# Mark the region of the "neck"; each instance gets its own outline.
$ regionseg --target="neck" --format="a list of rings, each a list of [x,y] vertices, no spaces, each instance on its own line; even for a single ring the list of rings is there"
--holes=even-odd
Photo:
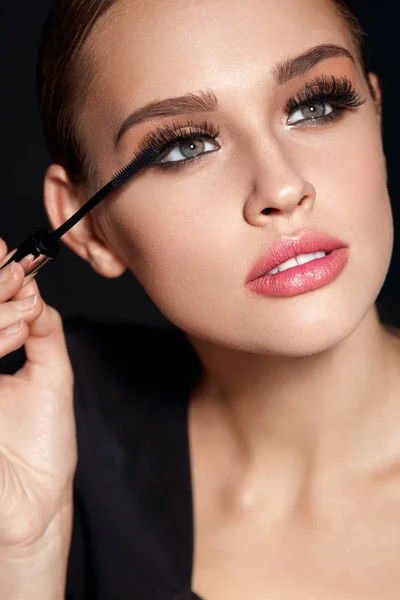
[[[398,362],[400,344],[380,323],[376,307],[373,307],[356,330],[340,344],[318,354],[296,357],[263,355],[240,352],[188,336],[204,368],[201,379],[192,396],[193,407],[204,426],[204,440],[218,440],[220,447],[228,448],[247,474],[281,464],[295,460],[320,472],[343,471],[357,463],[363,469],[362,462],[375,460],[379,442],[389,444],[387,433],[399,417],[399,413],[396,390],[400,384]]]

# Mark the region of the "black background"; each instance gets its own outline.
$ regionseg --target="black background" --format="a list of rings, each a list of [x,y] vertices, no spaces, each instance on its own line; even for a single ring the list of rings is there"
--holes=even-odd
[[[35,64],[41,27],[51,4],[52,0],[23,0],[13,3],[1,0],[0,13],[0,75],[1,87],[0,104],[2,147],[0,172],[2,180],[1,201],[0,234],[12,249],[35,231],[49,224],[42,203],[43,176],[50,161],[44,145],[38,114],[35,83]],[[400,89],[398,61],[400,56],[395,0],[354,0],[353,5],[364,29],[368,33],[367,44],[368,67],[382,77],[384,97],[384,142],[388,165],[389,185],[395,224],[395,243],[392,261],[387,279],[378,300],[383,321],[400,326],[400,319],[397,314],[399,259],[398,235],[399,211],[398,204],[400,180],[399,175],[399,152],[398,148],[400,105],[397,100]],[[116,280],[106,280],[98,275],[83,261],[74,255],[66,246],[62,245],[61,252],[56,262],[40,273],[38,280],[43,297],[65,317],[81,315],[100,320],[126,320],[158,326],[169,326],[168,322],[158,311],[130,272]]]

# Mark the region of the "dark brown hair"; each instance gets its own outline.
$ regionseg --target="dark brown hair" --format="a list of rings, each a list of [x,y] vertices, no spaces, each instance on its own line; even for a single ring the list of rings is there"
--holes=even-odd
[[[85,48],[85,43],[99,19],[115,4],[117,0],[56,0],[43,28],[37,67],[37,81],[40,113],[46,145],[54,162],[64,166],[75,183],[85,183],[91,175],[91,167],[89,157],[82,138],[79,134],[80,125],[79,112],[91,79],[90,65]],[[367,76],[365,53],[364,32],[358,20],[345,0],[331,0],[349,28],[356,51],[365,76]]]

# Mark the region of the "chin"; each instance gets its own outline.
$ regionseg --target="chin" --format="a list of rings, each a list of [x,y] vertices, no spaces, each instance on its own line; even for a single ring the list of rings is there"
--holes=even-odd
[[[224,321],[212,318],[207,324],[207,330],[201,328],[193,329],[186,333],[211,344],[241,352],[297,358],[311,356],[337,348],[371,320],[379,318],[373,300],[369,303],[357,302],[349,297],[346,302],[325,304],[321,302],[317,307],[308,305],[308,310],[296,309],[287,307],[271,320],[271,314],[256,315],[253,311],[251,318],[243,318],[235,322],[228,322],[225,315]],[[210,329],[211,322],[215,328]],[[220,323],[216,329],[215,323]]]

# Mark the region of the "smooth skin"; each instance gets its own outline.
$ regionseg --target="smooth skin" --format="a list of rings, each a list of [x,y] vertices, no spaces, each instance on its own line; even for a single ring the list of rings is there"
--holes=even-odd
[[[393,246],[393,225],[381,131],[381,95],[376,75],[368,75],[376,97],[371,96],[360,67],[344,56],[323,61],[306,74],[280,87],[273,82],[274,65],[285,57],[297,55],[319,44],[334,43],[354,51],[348,30],[327,0],[218,0],[199,2],[156,0],[145,4],[120,0],[93,33],[89,44],[93,81],[81,110],[81,130],[96,175],[87,186],[93,192],[131,158],[143,136],[163,123],[207,119],[221,127],[220,149],[178,172],[144,172],[113,201],[102,205],[66,237],[67,244],[106,278],[131,269],[160,310],[187,333],[204,366],[203,375],[190,400],[189,425],[194,502],[195,544],[192,587],[204,600],[367,600],[398,600],[400,592],[400,341],[379,322],[375,302],[388,272]],[[335,282],[314,292],[286,299],[264,298],[251,293],[243,284],[250,267],[279,236],[297,234],[304,228],[314,228],[339,237],[350,246],[348,266]],[[319,75],[348,77],[368,101],[329,125],[288,127],[283,103],[312,77]],[[116,149],[114,135],[128,114],[149,101],[212,89],[221,104],[215,113],[162,118],[140,124],[127,131]],[[88,197],[88,189],[73,187],[62,167],[52,166],[47,173],[45,201],[54,228],[58,226]]]
[[[0,596],[9,600],[61,599],[65,597],[65,579],[71,532],[73,509],[73,481],[77,460],[76,432],[73,410],[73,374],[66,347],[61,318],[58,312],[44,302],[34,280],[24,285],[24,271],[19,263],[11,263],[0,274],[0,358],[24,345],[27,359],[23,368],[14,375],[0,375]],[[0,239],[0,264],[5,264],[10,256],[5,242]]]
[[[202,0],[152,0],[145,3],[119,0],[94,29],[87,47],[92,82],[79,111],[81,133],[95,173],[86,186],[76,187],[60,165],[51,165],[45,177],[45,206],[54,229],[63,223],[86,199],[131,159],[143,137],[164,122],[209,121],[220,126],[219,149],[178,172],[146,171],[110,202],[105,202],[66,235],[65,242],[103,277],[118,277],[128,268],[133,272],[160,310],[188,335],[204,366],[202,378],[190,399],[189,427],[194,503],[195,541],[192,588],[205,600],[398,600],[400,592],[400,340],[379,322],[375,301],[388,273],[393,247],[393,225],[381,131],[381,96],[376,75],[368,75],[376,97],[372,98],[360,68],[344,57],[332,58],[315,66],[308,74],[279,87],[273,81],[274,64],[286,57],[297,55],[318,44],[334,43],[355,53],[348,30],[328,0]],[[349,265],[335,282],[314,292],[287,299],[264,298],[251,293],[243,283],[254,261],[281,235],[296,235],[304,228],[319,229],[344,240],[350,247]],[[330,125],[288,127],[283,103],[310,78],[320,74],[347,76],[369,101]],[[212,89],[219,101],[219,109],[214,113],[170,117],[140,124],[127,132],[116,149],[113,139],[128,113],[152,100]],[[67,364],[59,336],[59,369]],[[42,360],[57,360],[47,348]]]

